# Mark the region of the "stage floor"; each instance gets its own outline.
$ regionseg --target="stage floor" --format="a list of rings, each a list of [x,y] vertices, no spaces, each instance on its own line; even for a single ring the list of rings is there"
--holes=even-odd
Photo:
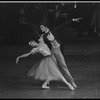
[[[93,43],[83,43],[77,44],[79,43],[66,44],[64,50],[64,56],[68,67],[70,72],[74,79],[77,85],[77,88],[73,91],[68,88],[63,82],[57,81],[51,81],[50,84],[50,88],[49,90],[45,90],[41,88],[41,86],[43,82],[41,81],[35,81],[32,79],[27,78],[26,75],[27,71],[33,66],[37,59],[38,60],[39,59],[39,55],[31,56],[20,60],[19,64],[17,64],[15,63],[16,57],[31,50],[31,48],[27,46],[2,46],[0,49],[0,98],[18,98],[16,99],[23,98],[32,98],[30,99],[39,98],[41,99],[46,98],[100,98],[100,43],[96,43],[92,42]]]

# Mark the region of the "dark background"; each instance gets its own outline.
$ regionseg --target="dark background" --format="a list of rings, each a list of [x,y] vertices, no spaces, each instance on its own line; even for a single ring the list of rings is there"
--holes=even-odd
[[[61,3],[0,3],[0,98],[100,98],[100,24],[100,12],[99,7],[100,3],[81,3],[77,2],[76,4],[76,8],[74,8],[75,4],[74,2],[72,3],[64,3],[64,7]],[[64,47],[63,52],[66,63],[71,74],[77,86],[77,88],[73,91],[72,91],[61,81],[51,81],[50,84],[50,88],[49,90],[45,90],[41,87],[44,81],[36,80],[32,78],[27,78],[26,74],[43,56],[38,54],[38,53],[22,59],[20,59],[19,64],[16,64],[16,58],[21,55],[29,52],[33,48],[27,44],[32,39],[37,39],[39,38],[36,32],[38,29],[37,24],[38,24],[43,21],[47,22],[50,28],[53,30],[54,26],[58,26],[61,25],[66,22],[70,22],[70,23],[64,26],[57,29],[55,33],[56,36],[59,41],[65,44]],[[78,18],[83,18],[77,22],[72,22],[71,19],[74,18]],[[60,11],[59,17],[57,19],[55,15],[55,14]],[[58,6],[56,5],[59,5],[57,10],[54,9]]]
[[[59,39],[60,36],[60,40],[64,43],[65,43],[69,40],[73,41],[74,40],[78,40],[82,38],[87,39],[93,39],[93,37],[98,37],[97,33],[94,34],[93,32],[94,26],[92,25],[91,27],[91,23],[93,19],[94,13],[99,4],[100,3],[76,3],[76,9],[75,7],[74,9],[75,3],[64,3],[64,5],[63,7],[61,3],[0,3],[0,38],[1,42],[0,44],[5,45],[20,45],[27,44],[30,40],[34,38],[35,31],[35,24],[38,23],[39,23],[44,20],[43,17],[44,16],[48,16],[47,19],[52,27],[60,25],[66,22],[66,21],[70,21],[73,18],[83,18],[79,21],[81,22],[72,22],[56,30]],[[55,17],[56,7],[58,4],[59,6],[58,11],[61,11],[58,18]],[[20,20],[24,21],[25,23],[25,24],[20,21]],[[39,37],[35,35],[35,38]],[[25,20],[23,20],[21,19],[25,18]],[[64,14],[67,14],[65,17]]]

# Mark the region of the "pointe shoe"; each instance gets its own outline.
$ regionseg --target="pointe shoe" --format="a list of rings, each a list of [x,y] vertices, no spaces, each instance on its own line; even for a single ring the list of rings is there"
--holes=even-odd
[[[77,88],[76,84],[74,83],[71,84],[76,88]]]
[[[68,87],[72,90],[74,90],[74,87],[72,85],[68,85]]]
[[[45,89],[49,89],[49,87],[48,86],[44,84],[43,86],[42,84],[42,88]]]

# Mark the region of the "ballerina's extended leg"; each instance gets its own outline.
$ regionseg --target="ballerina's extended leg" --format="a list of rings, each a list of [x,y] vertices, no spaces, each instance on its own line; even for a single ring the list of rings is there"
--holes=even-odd
[[[77,88],[77,86],[73,81],[72,85],[76,88]]]
[[[71,90],[74,90],[74,88],[70,83],[65,80],[65,78],[61,79],[66,83]]]

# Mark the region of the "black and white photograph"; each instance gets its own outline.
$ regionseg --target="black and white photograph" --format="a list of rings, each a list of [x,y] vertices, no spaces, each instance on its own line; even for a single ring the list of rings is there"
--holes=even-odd
[[[100,97],[100,2],[98,1],[0,1],[0,99],[99,99]]]

